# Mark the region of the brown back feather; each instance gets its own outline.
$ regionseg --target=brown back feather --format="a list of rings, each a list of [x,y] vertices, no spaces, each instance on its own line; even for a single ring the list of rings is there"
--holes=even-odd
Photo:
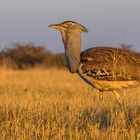
[[[94,47],[96,48],[91,48],[81,53],[81,61],[83,64],[83,66],[81,68],[83,72],[87,74],[87,76],[93,77],[93,78],[101,80],[139,80],[140,76],[140,56],[133,52],[133,51],[120,48],[102,47]]]

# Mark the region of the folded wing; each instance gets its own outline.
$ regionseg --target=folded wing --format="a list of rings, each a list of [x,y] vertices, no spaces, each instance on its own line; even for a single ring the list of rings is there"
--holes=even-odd
[[[132,51],[120,48],[102,47],[94,47],[96,48],[91,48],[81,53],[81,62],[82,64],[81,69],[82,73],[87,75],[89,77],[100,80],[119,81],[139,80],[140,76],[140,56]]]

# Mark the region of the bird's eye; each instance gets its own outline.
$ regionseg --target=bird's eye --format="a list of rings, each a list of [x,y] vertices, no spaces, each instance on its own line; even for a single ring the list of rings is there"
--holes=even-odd
[[[69,27],[72,27],[73,24],[71,23],[67,23],[68,28]]]

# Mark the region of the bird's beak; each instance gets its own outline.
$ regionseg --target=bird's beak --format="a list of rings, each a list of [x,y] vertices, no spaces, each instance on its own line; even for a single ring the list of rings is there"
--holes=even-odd
[[[56,29],[60,29],[60,25],[58,24],[52,24],[48,26],[48,27]]]

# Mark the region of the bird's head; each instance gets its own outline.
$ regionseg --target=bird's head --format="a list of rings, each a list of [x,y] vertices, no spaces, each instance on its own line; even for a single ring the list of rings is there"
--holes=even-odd
[[[88,32],[87,28],[84,26],[76,22],[72,21],[64,21],[64,22],[57,24],[53,24],[48,26],[51,28],[53,28],[59,30],[60,32],[67,31],[75,31],[84,32]]]
[[[77,72],[79,64],[80,64],[80,58],[81,42],[81,33],[84,32],[88,32],[88,31],[85,26],[82,25],[73,21],[64,21],[64,22],[57,24],[53,24],[48,26],[50,27],[58,30],[61,32],[62,40],[64,44],[65,49],[65,53],[67,61],[67,65],[70,71],[70,72],[74,73]]]

